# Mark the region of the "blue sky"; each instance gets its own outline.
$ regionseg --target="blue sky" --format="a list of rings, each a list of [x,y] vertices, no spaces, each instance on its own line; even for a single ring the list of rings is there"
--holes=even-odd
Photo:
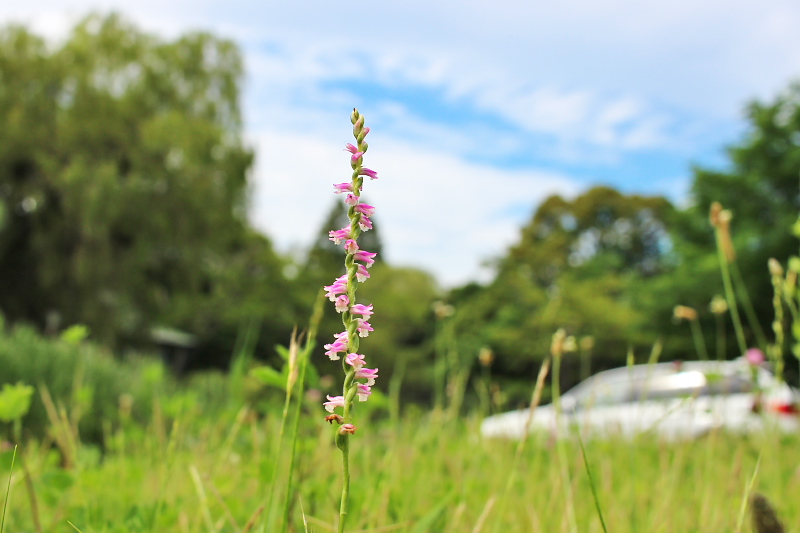
[[[32,0],[0,4],[0,22],[22,22],[58,40],[78,18],[92,10],[119,10],[144,29],[168,37],[199,28],[237,41],[245,54],[247,71],[243,100],[247,139],[257,151],[250,216],[255,225],[269,235],[282,252],[299,254],[313,238],[334,201],[331,184],[348,179],[348,158],[342,148],[350,138],[349,109],[359,107],[372,129],[366,165],[379,171],[381,179],[366,184],[364,194],[376,207],[387,259],[394,264],[420,267],[433,272],[445,287],[490,277],[483,263],[500,255],[517,240],[519,228],[548,194],[573,196],[594,184],[608,184],[627,192],[667,195],[678,203],[686,203],[692,164],[724,166],[724,146],[737,141],[744,132],[743,104],[754,98],[770,99],[800,73],[800,4],[794,1],[695,0],[691,1],[575,0],[556,2],[497,0],[491,3],[461,0],[348,3],[313,1],[212,1]]]

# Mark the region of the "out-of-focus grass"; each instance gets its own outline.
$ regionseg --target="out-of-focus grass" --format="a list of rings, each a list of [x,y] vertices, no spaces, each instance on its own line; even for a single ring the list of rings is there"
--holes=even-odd
[[[274,437],[281,421],[278,412],[261,419],[250,412],[233,436],[236,416],[232,413],[213,420],[196,411],[181,415],[168,427],[157,428],[155,418],[144,431],[116,427],[112,447],[104,452],[84,445],[72,470],[61,469],[59,455],[48,440],[29,442],[22,450],[35,486],[39,515],[45,531],[74,531],[67,520],[84,532],[201,531],[240,532],[261,506],[266,484],[275,469],[286,467],[275,459]],[[517,464],[517,479],[509,493],[504,490],[514,462],[515,442],[480,439],[477,431],[478,419],[444,423],[439,414],[419,412],[402,417],[398,426],[362,421],[354,451],[350,530],[423,532],[428,531],[567,531],[566,505],[554,445],[546,439],[533,439]],[[763,435],[745,437],[713,433],[698,441],[669,443],[649,439],[590,441],[586,443],[609,530],[617,532],[734,531],[744,492],[760,454],[761,463],[754,489],[768,496],[786,524],[800,524],[800,511],[792,500],[800,485],[800,440],[797,436]],[[311,531],[333,531],[338,507],[340,469],[331,433],[320,412],[305,414],[300,426],[296,491],[291,508],[293,530],[303,531],[301,505]],[[579,531],[601,531],[577,442],[567,444]],[[6,531],[34,531],[29,498],[21,472],[12,473],[11,495],[6,522]],[[0,475],[9,475],[11,450],[0,456]],[[494,505],[506,493],[502,506]]]

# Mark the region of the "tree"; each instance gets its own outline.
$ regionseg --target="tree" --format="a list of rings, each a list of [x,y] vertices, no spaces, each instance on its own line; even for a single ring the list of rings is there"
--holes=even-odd
[[[234,288],[244,294],[282,289],[281,264],[267,239],[254,235],[246,220],[247,175],[254,155],[242,142],[238,92],[243,72],[241,54],[232,42],[204,33],[191,33],[168,43],[139,30],[117,15],[94,16],[81,21],[60,48],[52,49],[24,28],[11,26],[0,32],[0,199],[6,214],[0,237],[0,307],[10,320],[27,320],[43,326],[57,316],[62,323],[86,323],[97,338],[108,342],[142,340],[152,323],[165,322],[208,337],[211,322],[218,321],[239,302],[225,302],[221,291]],[[292,322],[290,309],[271,313],[281,321]],[[216,319],[206,315],[216,305]]]
[[[498,263],[498,275],[486,288],[468,287],[452,294],[461,342],[474,351],[486,344],[497,353],[496,373],[508,376],[532,375],[536,366],[548,354],[551,336],[559,327],[565,327],[572,334],[595,337],[596,367],[610,367],[624,363],[628,345],[643,347],[653,341],[640,336],[643,319],[634,306],[634,289],[639,281],[656,278],[669,267],[671,244],[669,228],[674,209],[666,199],[659,197],[627,196],[609,187],[594,187],[571,202],[557,195],[546,199],[535,212],[529,224],[522,229],[521,239]],[[578,363],[571,365],[566,360],[565,376],[569,385],[577,380]]]

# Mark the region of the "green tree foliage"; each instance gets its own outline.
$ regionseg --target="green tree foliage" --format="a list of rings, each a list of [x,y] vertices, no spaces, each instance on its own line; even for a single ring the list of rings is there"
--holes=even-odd
[[[497,353],[496,372],[502,375],[533,375],[534,368],[548,353],[552,333],[560,326],[577,335],[593,335],[600,366],[616,366],[624,361],[628,345],[644,345],[647,341],[639,335],[642,318],[633,307],[633,289],[639,281],[655,277],[667,268],[671,246],[669,223],[673,213],[672,205],[662,197],[627,196],[607,187],[595,187],[571,201],[558,196],[550,197],[538,208],[529,224],[523,228],[521,239],[499,263],[496,279],[486,288],[474,286],[456,291],[453,296],[461,341],[474,349],[487,344]],[[569,361],[565,361],[568,380],[572,379]]]
[[[86,323],[95,337],[108,342],[141,339],[153,322],[166,322],[209,338],[246,315],[267,316],[286,329],[293,320],[291,304],[287,302],[280,264],[268,240],[249,229],[245,218],[247,175],[254,155],[242,142],[238,90],[243,74],[241,54],[232,42],[204,33],[191,33],[168,42],[142,32],[118,16],[91,16],[78,24],[63,44],[54,48],[22,27],[6,27],[0,34],[0,199],[5,217],[0,234],[0,307],[10,320],[26,320],[44,326],[50,317],[60,317],[60,323]]]
[[[721,170],[695,168],[692,189],[692,206],[681,213],[676,221],[674,237],[676,262],[674,270],[641,294],[643,307],[653,318],[651,325],[662,333],[671,329],[667,319],[674,304],[688,305],[698,309],[709,344],[714,344],[715,321],[708,309],[711,299],[723,291],[713,232],[708,216],[711,203],[717,201],[732,212],[731,233],[737,251],[733,277],[740,307],[746,297],[750,299],[761,329],[769,332],[774,314],[772,303],[772,288],[767,267],[767,260],[772,256],[785,265],[790,256],[797,253],[798,243],[790,231],[800,210],[800,84],[793,83],[770,102],[751,102],[746,109],[748,128],[742,140],[727,149],[729,163],[728,168]],[[730,320],[727,316],[727,357],[740,356]],[[748,345],[759,345],[754,325],[745,320],[744,327]]]

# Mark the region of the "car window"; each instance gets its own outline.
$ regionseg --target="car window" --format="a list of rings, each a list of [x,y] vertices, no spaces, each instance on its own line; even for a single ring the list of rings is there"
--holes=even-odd
[[[706,386],[707,382],[706,375],[699,371],[684,371],[671,374],[654,376],[638,380],[634,385],[635,399],[666,399],[691,397],[699,395]]]
[[[650,375],[628,375],[619,373],[611,375],[598,375],[578,385],[565,395],[572,398],[575,408],[580,409],[596,406],[619,404],[648,400],[663,400],[734,394],[751,392],[753,385],[748,377],[736,374],[724,375],[712,372],[705,373],[699,370],[687,370],[675,372],[654,372]]]

